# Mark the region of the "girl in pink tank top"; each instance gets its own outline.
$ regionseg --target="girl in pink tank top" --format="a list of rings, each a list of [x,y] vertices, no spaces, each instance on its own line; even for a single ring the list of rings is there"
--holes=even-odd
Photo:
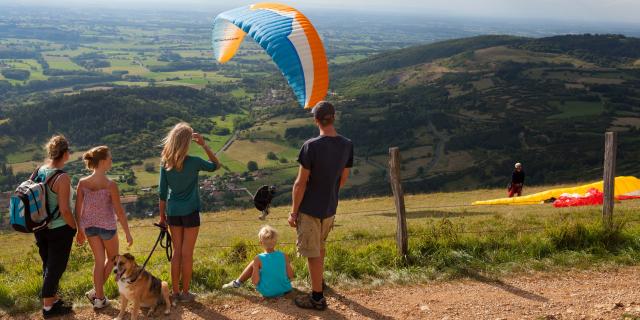
[[[81,179],[78,184],[75,210],[80,226],[76,240],[81,245],[88,240],[94,256],[93,280],[94,288],[85,294],[95,308],[102,308],[108,305],[109,301],[104,294],[104,284],[108,278],[114,266],[115,257],[119,254],[119,244],[116,221],[120,222],[126,236],[127,241],[130,247],[133,241],[129,229],[126,216],[120,202],[118,186],[105,175],[112,165],[112,158],[108,147],[100,146],[87,151],[83,156],[87,169],[93,170],[92,175]]]

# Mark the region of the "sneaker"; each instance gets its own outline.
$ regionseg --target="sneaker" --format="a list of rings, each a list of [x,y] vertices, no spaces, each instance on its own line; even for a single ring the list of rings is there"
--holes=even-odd
[[[172,293],[170,297],[171,303],[173,307],[175,307],[180,299],[180,293]]]
[[[106,297],[102,299],[96,298],[95,298],[92,303],[94,309],[101,309],[109,305],[110,304],[109,300]]]
[[[181,293],[179,296],[178,300],[181,302],[191,302],[195,301],[196,295],[190,292],[188,293]]]
[[[228,283],[223,285],[222,288],[223,289],[236,289],[241,287],[243,283],[237,280],[234,280]]]
[[[85,293],[85,297],[93,304],[94,300],[96,297],[96,292],[94,288],[93,288]]]
[[[66,306],[62,303],[54,303],[54,304],[51,309],[47,311],[43,307],[42,311],[43,317],[46,319],[52,318],[69,314],[73,312],[73,310],[71,306]]]
[[[59,299],[55,302],[54,302],[53,306],[59,305],[60,306],[65,306],[65,302],[61,299]]]
[[[323,298],[318,301],[314,300],[310,294],[307,295],[303,295],[299,296],[294,299],[295,305],[301,308],[306,309],[325,310],[328,306],[325,298]]]

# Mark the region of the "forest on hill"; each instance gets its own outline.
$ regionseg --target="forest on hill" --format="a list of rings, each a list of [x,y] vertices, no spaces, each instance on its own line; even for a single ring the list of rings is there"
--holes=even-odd
[[[400,146],[405,155],[404,172],[410,191],[470,189],[506,185],[514,162],[524,162],[530,184],[543,184],[601,179],[603,133],[608,130],[619,131],[618,174],[638,175],[640,137],[640,70],[638,66],[640,39],[614,35],[592,35],[586,34],[535,39],[500,36],[485,36],[454,40],[389,52],[353,63],[334,73],[334,86],[345,98],[341,108],[341,131],[355,141],[358,154],[384,165],[384,155],[389,146]],[[364,194],[387,191],[385,181],[372,179],[370,184],[352,192]]]

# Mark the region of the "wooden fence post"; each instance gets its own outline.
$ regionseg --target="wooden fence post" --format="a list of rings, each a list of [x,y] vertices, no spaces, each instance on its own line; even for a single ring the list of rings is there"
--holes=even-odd
[[[615,181],[616,152],[617,146],[617,136],[616,132],[605,132],[605,147],[604,162],[603,191],[604,195],[603,204],[603,223],[609,230],[613,225],[613,217]]]
[[[406,257],[408,252],[408,236],[406,220],[406,213],[400,172],[401,166],[401,161],[398,147],[389,148],[390,161],[389,159],[389,166],[390,182],[394,196],[397,215],[397,223],[396,238],[399,256]]]

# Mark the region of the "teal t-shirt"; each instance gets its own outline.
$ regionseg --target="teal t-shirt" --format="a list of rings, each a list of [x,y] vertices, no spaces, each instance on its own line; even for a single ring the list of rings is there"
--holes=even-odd
[[[292,286],[287,274],[286,267],[286,259],[284,253],[280,251],[275,251],[270,253],[262,253],[258,255],[261,262],[262,266],[259,272],[260,276],[260,279],[256,288],[261,295],[268,298],[281,296],[292,290]]]
[[[48,210],[51,212],[58,207],[58,195],[52,190],[48,186],[46,187],[48,195],[47,198],[47,202]],[[38,174],[37,176],[40,181],[44,181],[56,172],[57,168],[48,168],[43,166],[38,169]],[[58,217],[57,217],[50,222],[48,226],[49,229],[54,229],[62,227],[66,225],[66,223],[61,214],[58,213]]]
[[[218,168],[215,163],[197,157],[187,156],[184,161],[182,170],[178,171],[175,169],[168,170],[162,166],[160,173],[159,191],[160,195],[160,199],[167,202],[166,214],[169,216],[181,216],[188,215],[196,211],[200,211],[198,176],[199,171],[206,171],[210,172],[214,171]]]

